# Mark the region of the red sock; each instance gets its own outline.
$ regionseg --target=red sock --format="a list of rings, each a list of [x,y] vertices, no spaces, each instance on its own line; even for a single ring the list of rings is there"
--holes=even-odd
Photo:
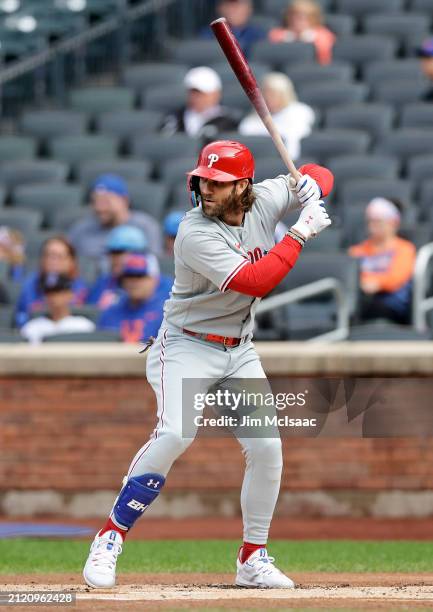
[[[241,563],[244,563],[249,557],[249,556],[257,550],[262,548],[266,548],[266,544],[254,544],[252,543],[244,542],[242,547],[240,559]]]
[[[108,531],[116,530],[122,536],[123,540],[126,538],[126,535],[128,531],[127,528],[123,529],[116,525],[111,519],[109,517],[106,523],[100,531],[99,534],[100,536]]]

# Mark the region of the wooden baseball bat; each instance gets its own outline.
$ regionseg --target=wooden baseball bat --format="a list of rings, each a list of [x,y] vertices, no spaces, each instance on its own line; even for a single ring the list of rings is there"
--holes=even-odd
[[[301,177],[289,155],[280,135],[275,125],[260,88],[252,71],[240,47],[238,42],[225,18],[219,18],[210,24],[215,36],[236,76],[245,92],[268,131],[282,159],[289,171],[291,175],[297,182]]]

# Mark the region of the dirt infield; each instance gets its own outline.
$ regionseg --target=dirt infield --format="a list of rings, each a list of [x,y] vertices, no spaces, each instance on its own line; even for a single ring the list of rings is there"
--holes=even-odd
[[[126,610],[161,610],[200,609],[209,611],[223,609],[239,610],[252,609],[347,609],[395,609],[408,610],[419,608],[433,610],[433,574],[359,574],[299,573],[292,576],[299,586],[294,590],[253,590],[233,587],[233,574],[125,574],[119,576],[118,585],[114,590],[93,590],[84,585],[81,576],[74,574],[28,575],[2,576],[2,591],[27,591],[62,590],[77,594],[77,602],[73,609],[101,611]],[[39,610],[54,609],[46,606],[38,606]]]

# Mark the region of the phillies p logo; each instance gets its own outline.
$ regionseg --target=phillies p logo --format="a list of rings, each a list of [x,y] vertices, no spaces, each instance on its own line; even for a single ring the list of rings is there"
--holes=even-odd
[[[219,156],[217,154],[213,153],[212,153],[208,155],[209,165],[208,163],[208,168],[212,168],[213,164],[217,162],[219,160]]]

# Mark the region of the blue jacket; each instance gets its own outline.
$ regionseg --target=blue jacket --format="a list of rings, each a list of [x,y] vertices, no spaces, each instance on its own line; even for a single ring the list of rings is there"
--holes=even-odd
[[[23,283],[20,295],[18,299],[15,317],[17,327],[22,327],[29,319],[32,312],[39,310],[43,310],[45,302],[44,296],[39,287],[39,282],[40,272],[36,271],[29,274],[25,279]],[[72,284],[72,288],[74,295],[72,305],[79,305],[84,304],[88,290],[87,286],[81,278],[75,278]]]

